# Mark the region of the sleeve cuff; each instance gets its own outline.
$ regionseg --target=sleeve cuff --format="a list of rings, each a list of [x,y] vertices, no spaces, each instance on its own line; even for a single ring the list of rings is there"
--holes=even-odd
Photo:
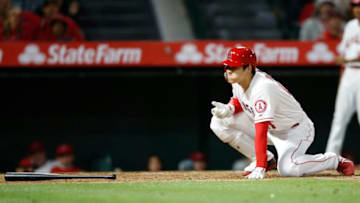
[[[271,117],[272,118],[263,118],[255,120],[255,123],[269,122],[273,121],[275,119]]]

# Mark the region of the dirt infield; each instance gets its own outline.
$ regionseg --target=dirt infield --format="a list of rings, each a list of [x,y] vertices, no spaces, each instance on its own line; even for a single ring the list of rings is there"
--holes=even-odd
[[[240,171],[203,171],[199,172],[195,171],[166,171],[162,172],[120,172],[116,173],[117,177],[116,180],[103,180],[95,179],[73,180],[62,180],[40,181],[21,181],[9,182],[5,181],[3,175],[0,176],[0,184],[5,184],[10,183],[10,184],[43,183],[73,182],[152,182],[175,181],[242,181],[247,180],[242,176]],[[360,182],[360,170],[357,170],[355,176],[347,177],[339,175],[336,171],[327,171],[313,175],[304,176],[304,178],[314,177],[322,179],[333,179],[353,181]],[[290,177],[280,177],[277,171],[271,171],[267,173],[267,179],[284,179]],[[80,174],[98,175],[111,174],[109,173],[82,173]]]

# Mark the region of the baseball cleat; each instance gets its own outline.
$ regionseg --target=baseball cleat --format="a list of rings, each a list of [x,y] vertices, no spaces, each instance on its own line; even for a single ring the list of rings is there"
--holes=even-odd
[[[354,175],[355,167],[354,163],[350,160],[343,157],[339,156],[339,163],[337,169],[338,172],[346,176],[350,176]]]
[[[273,158],[267,162],[267,166],[266,171],[268,171],[276,168],[277,166],[277,164],[275,158]],[[242,176],[246,176],[252,173],[252,171],[244,171],[242,174]]]

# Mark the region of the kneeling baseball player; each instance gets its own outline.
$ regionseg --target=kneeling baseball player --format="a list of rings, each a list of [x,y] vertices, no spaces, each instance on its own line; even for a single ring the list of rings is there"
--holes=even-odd
[[[243,175],[250,179],[264,179],[266,171],[276,167],[276,162],[272,153],[267,150],[267,144],[274,145],[278,154],[277,168],[280,176],[301,176],[305,174],[310,174],[331,169],[336,169],[340,173],[347,176],[353,175],[355,168],[353,162],[338,155],[330,152],[323,154],[309,155],[305,153],[314,139],[314,126],[300,105],[290,93],[278,82],[273,79],[267,74],[261,71],[256,68],[256,55],[250,48],[242,47],[230,49],[226,60],[221,63],[224,65],[224,75],[228,83],[232,85],[233,96],[228,104],[224,104],[217,102],[211,102],[215,106],[211,111],[213,115],[210,127],[214,132],[223,142],[227,143],[252,161],[250,165],[246,167]]]

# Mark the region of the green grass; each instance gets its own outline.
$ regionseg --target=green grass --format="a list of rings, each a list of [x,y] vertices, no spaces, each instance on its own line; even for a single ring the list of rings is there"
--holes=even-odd
[[[76,203],[99,202],[103,203],[108,202],[127,202],[125,203],[139,202],[143,203],[154,202],[158,203],[165,202],[198,202],[196,203],[207,202],[252,202],[301,203],[307,202],[326,203],[339,202],[343,203],[350,202],[360,202],[360,182],[356,182],[339,180],[330,180],[307,178],[290,178],[288,179],[278,179],[258,181],[216,182],[196,182],[192,181],[174,182],[156,182],[134,183],[60,183],[38,184],[0,184],[0,202],[14,202],[47,203],[64,202],[68,203],[72,202]]]

